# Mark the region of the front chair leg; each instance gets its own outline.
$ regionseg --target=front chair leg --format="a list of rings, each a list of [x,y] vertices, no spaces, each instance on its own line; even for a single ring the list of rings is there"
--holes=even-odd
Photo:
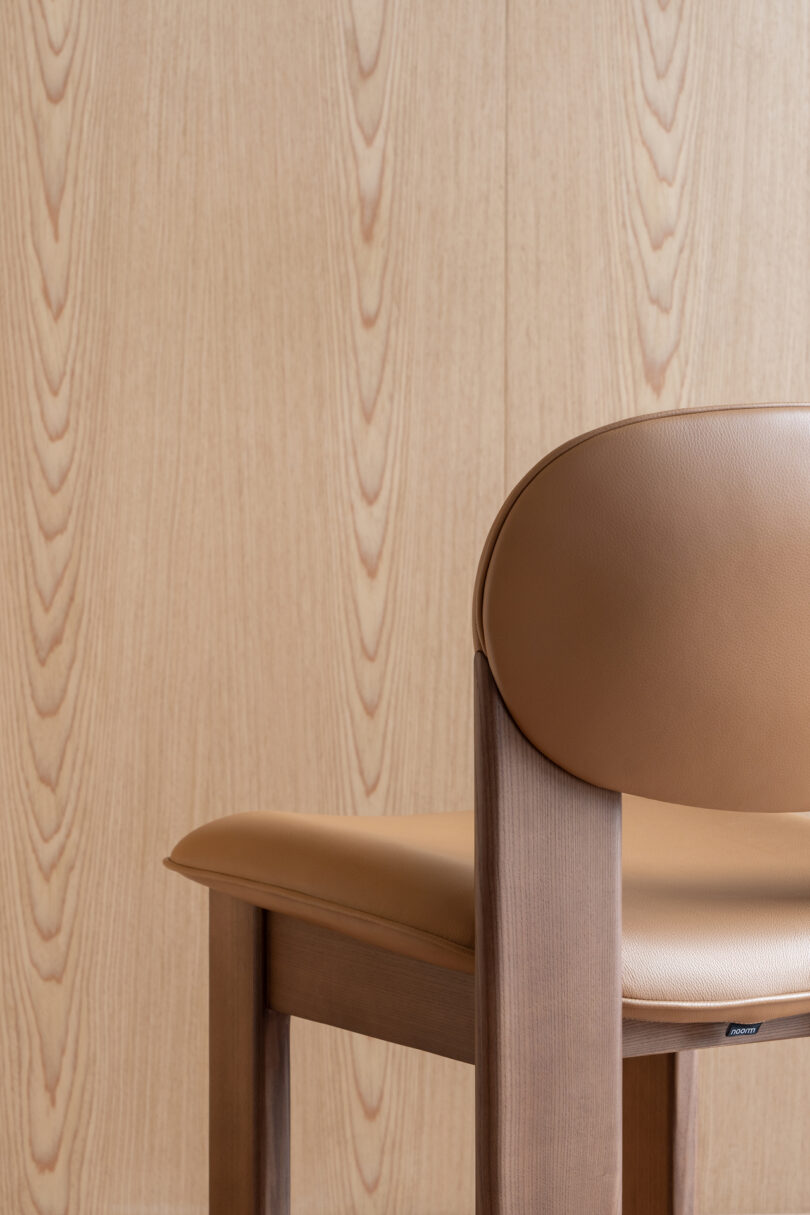
[[[620,959],[621,796],[583,783],[546,760],[519,732],[503,705],[483,654],[476,655],[476,1111],[477,1215],[618,1215],[621,1209],[621,1101],[622,1067]]]
[[[623,1215],[694,1215],[696,1197],[697,1055],[695,1051],[626,1058],[624,1062],[623,1093]]]
[[[265,940],[266,912],[217,892],[211,892],[209,908],[209,1015],[210,1019],[209,1162],[209,1215],[290,1215],[289,1155],[289,1018],[265,1008]]]

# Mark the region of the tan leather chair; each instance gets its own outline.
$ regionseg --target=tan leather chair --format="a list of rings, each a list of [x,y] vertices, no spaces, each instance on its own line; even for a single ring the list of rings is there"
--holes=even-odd
[[[177,844],[167,865],[211,888],[211,1212],[239,1215],[288,1212],[288,1017],[301,1016],[476,1063],[477,1215],[615,1215],[622,1207],[622,1094],[624,1057],[624,1212],[685,1214],[693,1209],[694,1048],[727,1045],[749,1050],[760,1040],[810,1035],[810,817],[795,813],[810,809],[810,407],[774,406],[690,411],[633,418],[577,438],[548,456],[516,487],[498,516],[484,549],[474,597],[476,812],[373,818],[277,813],[236,814],[200,827]]]

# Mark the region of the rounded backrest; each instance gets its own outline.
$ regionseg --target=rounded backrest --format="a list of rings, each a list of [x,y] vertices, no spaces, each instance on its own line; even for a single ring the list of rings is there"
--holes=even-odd
[[[775,405],[694,410],[638,417],[591,432],[559,448],[534,468],[509,496],[491,531],[479,566],[474,609],[477,647],[484,651],[505,704],[522,733],[553,762],[591,784],[664,801],[731,810],[797,811],[810,809],[810,405]]]

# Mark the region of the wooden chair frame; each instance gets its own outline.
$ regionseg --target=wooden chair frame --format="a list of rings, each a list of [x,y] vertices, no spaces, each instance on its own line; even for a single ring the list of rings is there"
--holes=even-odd
[[[522,736],[503,705],[483,654],[476,654],[476,976],[409,959],[290,917],[267,912],[213,891],[210,896],[210,1215],[289,1215],[289,1017],[301,1017],[476,1064],[476,1215],[692,1215],[694,1208],[696,1123],[695,1053],[700,1048],[810,1035],[810,1014],[767,1022],[754,1039],[725,1037],[726,1024],[663,1024],[621,1020],[621,796],[583,782],[549,762]]]

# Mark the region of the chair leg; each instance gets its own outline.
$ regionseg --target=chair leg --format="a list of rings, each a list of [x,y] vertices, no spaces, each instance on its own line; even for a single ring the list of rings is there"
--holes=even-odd
[[[289,1018],[265,1008],[265,913],[254,907],[213,891],[209,902],[209,1014],[210,1018],[209,1167],[209,1215],[289,1215]]]
[[[476,655],[476,1113],[477,1215],[618,1215],[621,1205],[620,796],[583,783],[549,762],[520,734],[503,706],[483,654]]]
[[[627,1058],[624,1062],[623,1087],[623,1215],[695,1215],[696,1114],[697,1108],[696,1051]]]

